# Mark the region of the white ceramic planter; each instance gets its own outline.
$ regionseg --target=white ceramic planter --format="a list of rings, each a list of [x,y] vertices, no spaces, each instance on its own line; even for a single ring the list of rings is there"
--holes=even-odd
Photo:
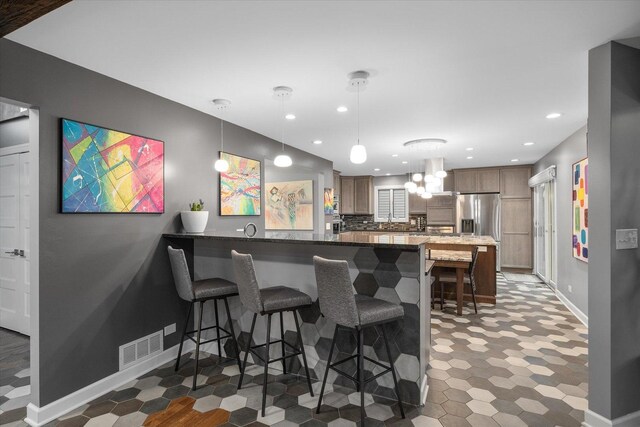
[[[185,232],[190,233],[200,233],[204,232],[207,224],[209,213],[208,211],[181,211],[181,218],[182,222]]]

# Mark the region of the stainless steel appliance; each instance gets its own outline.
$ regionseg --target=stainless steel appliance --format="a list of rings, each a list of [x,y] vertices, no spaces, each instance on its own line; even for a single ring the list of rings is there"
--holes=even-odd
[[[466,194],[457,196],[456,205],[456,226],[461,234],[483,235],[493,237],[497,244],[496,249],[497,267],[497,271],[500,271],[500,244],[501,236],[500,232],[501,228],[500,219],[500,198],[499,194]]]
[[[453,234],[454,232],[454,227],[452,226],[427,226],[425,230],[428,234]]]

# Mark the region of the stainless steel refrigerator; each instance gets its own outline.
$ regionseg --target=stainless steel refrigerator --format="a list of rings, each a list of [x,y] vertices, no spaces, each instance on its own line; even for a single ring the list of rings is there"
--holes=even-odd
[[[456,211],[456,232],[463,234],[492,236],[497,243],[496,249],[497,267],[497,271],[500,271],[500,243],[501,237],[500,232],[501,228],[500,219],[500,198],[499,194],[466,194],[457,196]]]

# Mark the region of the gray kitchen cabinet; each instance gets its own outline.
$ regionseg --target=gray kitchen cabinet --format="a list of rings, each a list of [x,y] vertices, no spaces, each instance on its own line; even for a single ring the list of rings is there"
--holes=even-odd
[[[354,177],[354,214],[373,214],[373,176]]]
[[[477,193],[500,193],[500,169],[481,169],[477,171]]]
[[[531,167],[514,167],[512,168],[504,168],[500,170],[500,190],[501,198],[531,198],[531,189],[528,184],[528,181],[531,176]]]
[[[530,198],[522,199],[508,198],[501,200],[501,222],[502,226],[501,241],[501,266],[515,268],[532,268],[532,263],[533,259],[532,254],[532,210]]]
[[[461,170],[455,170],[454,175],[455,184],[454,185],[455,191],[461,193],[476,193],[477,189],[477,171],[472,169],[468,170],[465,169]]]
[[[455,225],[455,208],[451,207],[427,207],[427,225]]]
[[[340,172],[334,170],[333,173],[333,182],[334,196],[338,196],[338,200],[341,194],[341,187]]]
[[[421,197],[416,193],[409,194],[409,213],[417,215],[423,215],[427,213],[427,201]]]
[[[500,170],[497,168],[488,168],[486,169],[462,169],[454,171],[454,187],[456,192],[463,193],[500,193]]]
[[[355,186],[354,177],[346,177],[342,176],[340,180],[341,190],[340,204],[339,209],[339,213],[343,215],[351,215],[355,213],[355,208],[354,204],[355,198]]]

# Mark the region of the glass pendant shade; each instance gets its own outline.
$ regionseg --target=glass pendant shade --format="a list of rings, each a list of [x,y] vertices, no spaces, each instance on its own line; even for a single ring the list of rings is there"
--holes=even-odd
[[[288,167],[292,165],[292,158],[285,154],[279,154],[274,160],[274,162],[275,166],[280,167]]]
[[[435,172],[435,176],[438,178],[442,179],[446,177],[447,176],[447,172],[443,170],[438,170],[440,171]]]
[[[417,188],[417,184],[411,181],[407,181],[409,182],[405,182],[404,186],[405,188],[406,189],[411,192],[412,188],[415,191]]]
[[[356,144],[358,145],[354,145],[351,149],[350,156],[350,161],[355,164],[361,164],[365,162],[367,158],[366,148],[362,145]]]
[[[429,174],[424,177],[425,184],[426,183],[431,183],[435,181],[437,179],[434,176],[434,175]]]
[[[219,172],[225,172],[229,169],[229,165],[227,161],[221,158],[220,158],[215,161],[214,166],[215,170]]]
[[[426,191],[424,187],[422,186],[418,186],[416,190],[417,194],[422,195]]]
[[[418,182],[422,180],[423,178],[422,174],[420,173],[414,173],[412,177],[412,179],[414,182]]]
[[[425,191],[425,192],[421,194],[421,198],[425,199],[429,199],[432,198],[432,193],[428,192]]]

